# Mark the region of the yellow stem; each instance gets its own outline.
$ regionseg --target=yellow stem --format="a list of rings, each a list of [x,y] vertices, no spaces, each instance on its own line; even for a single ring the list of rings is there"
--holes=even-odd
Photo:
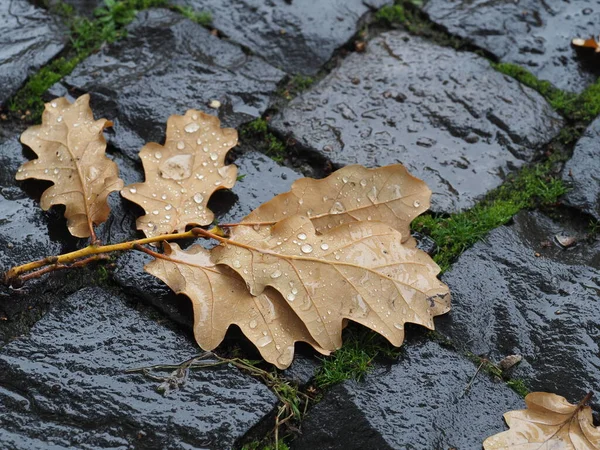
[[[103,254],[119,251],[131,250],[136,246],[162,241],[173,240],[197,237],[199,233],[195,229],[187,232],[161,235],[122,243],[102,246],[91,244],[82,249],[61,255],[46,258],[11,268],[4,276],[4,281],[9,282],[15,279],[24,273],[32,271],[41,267],[52,265],[58,265],[71,262],[94,255]],[[208,232],[211,237],[216,235]]]

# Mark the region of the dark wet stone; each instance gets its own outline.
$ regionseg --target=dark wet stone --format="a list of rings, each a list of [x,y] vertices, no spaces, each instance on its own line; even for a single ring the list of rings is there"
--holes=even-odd
[[[66,41],[67,28],[60,23],[60,19],[52,17],[43,9],[35,7],[27,0],[5,0],[0,3],[0,34],[2,38],[0,45],[0,106],[13,95],[28,77],[49,61],[63,49]]]
[[[306,356],[296,351],[293,362],[290,367],[282,372],[283,377],[287,379],[296,385],[302,387],[307,385],[315,376],[321,365],[319,361],[314,357]]]
[[[560,233],[576,236],[577,230],[554,222],[539,213],[522,213],[515,217],[513,225],[496,228],[485,239],[466,251],[443,277],[452,292],[452,309],[448,315],[436,319],[436,327],[457,343],[461,343],[475,354],[486,355],[496,363],[511,354],[521,355],[523,359],[510,375],[522,379],[531,390],[558,393],[574,403],[580,401],[588,391],[600,392],[600,357],[598,350],[600,331],[600,242],[591,243],[583,241],[568,249],[562,248],[553,238]],[[598,401],[593,399],[597,409]]]
[[[384,0],[336,0],[323,2],[319,0],[275,0],[266,2],[262,0],[228,0],[216,2],[209,0],[176,0],[176,4],[193,7],[196,11],[210,12],[213,26],[234,41],[247,47],[254,53],[263,57],[271,64],[290,73],[313,75],[331,58],[335,50],[348,42],[359,30],[363,22],[361,18],[372,8],[376,8],[392,2]]]
[[[73,95],[89,92],[92,98],[91,105],[97,117],[105,117],[114,121],[114,130],[110,135],[110,142],[132,159],[137,159],[138,152],[146,142],[164,142],[167,117],[173,114],[184,114],[186,110],[194,108],[219,116],[225,126],[236,127],[261,115],[268,106],[269,101],[284,73],[270,66],[257,57],[247,55],[237,46],[211,35],[208,30],[176,13],[162,9],[153,9],[140,12],[135,20],[127,28],[127,37],[104,48],[81,63],[62,83],[51,90],[52,95],[65,95],[67,87]],[[213,99],[219,101],[222,106],[217,110],[208,106]]]
[[[164,396],[155,390],[160,383],[138,374],[126,374],[127,369],[158,364],[178,364],[198,353],[198,349],[188,337],[153,320],[148,312],[135,310],[120,297],[98,288],[87,288],[68,298],[36,324],[29,336],[11,342],[0,351],[0,440],[5,448],[17,449],[50,448],[102,449],[107,448],[205,448],[216,449],[229,448],[276,405],[276,398],[263,384],[231,367],[191,371],[182,389],[172,391]],[[168,377],[169,370],[160,374]]]
[[[598,145],[600,141],[600,118],[597,118],[587,129],[576,145],[571,160],[566,163],[563,173],[563,179],[571,188],[564,197],[564,202],[585,212],[600,220],[600,149]]]
[[[506,173],[512,171],[539,154],[540,147],[554,136],[563,122],[540,95],[492,69],[487,60],[476,55],[439,46],[399,31],[384,33],[370,42],[366,52],[350,54],[338,68],[311,89],[292,101],[271,123],[275,130],[294,139],[300,148],[329,158],[336,166],[357,163],[372,167],[401,162],[416,176],[425,180],[433,192],[433,211],[451,212],[471,207],[487,192],[502,183]]]
[[[571,40],[578,37],[587,39],[598,34],[597,24],[600,20],[600,0],[574,0],[566,1],[524,0],[516,1],[494,0],[429,0],[423,8],[434,22],[443,26],[451,33],[457,35],[490,52],[503,62],[515,63],[523,66],[539,78],[551,82],[560,89],[579,92],[595,81],[600,73],[597,56],[591,49],[578,51],[571,46]]]
[[[325,395],[324,399],[310,410],[302,425],[302,436],[292,444],[294,449],[397,449],[404,448],[427,449],[479,449],[484,439],[491,435],[506,430],[501,416],[506,410],[523,409],[524,401],[503,383],[494,381],[485,373],[478,374],[468,391],[464,391],[477,370],[474,364],[459,354],[444,348],[432,341],[406,344],[398,362],[389,366],[379,366],[362,382],[348,381],[335,387]]]

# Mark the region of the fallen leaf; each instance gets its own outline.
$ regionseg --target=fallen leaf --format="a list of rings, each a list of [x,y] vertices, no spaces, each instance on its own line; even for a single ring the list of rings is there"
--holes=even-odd
[[[214,216],[207,206],[210,196],[219,189],[231,188],[235,183],[238,169],[233,165],[224,165],[227,152],[237,144],[237,131],[230,128],[220,128],[219,118],[194,110],[188,110],[184,116],[172,115],[167,122],[166,142],[164,146],[154,143],[146,144],[140,152],[145,175],[145,182],[132,184],[121,191],[123,197],[141,206],[146,214],[138,218],[136,227],[150,237],[167,233],[185,231],[186,225],[209,225],[213,220]]]
[[[576,38],[572,40],[572,45],[577,46],[575,47],[592,48],[597,52],[600,52],[600,46],[595,38],[584,39],[578,38]]]
[[[80,97],[72,104],[64,96],[46,104],[41,125],[29,127],[21,136],[21,142],[31,148],[39,158],[21,165],[15,179],[23,180],[32,178],[54,182],[53,186],[45,190],[41,198],[41,207],[47,211],[52,205],[62,204],[66,205],[65,216],[70,233],[76,237],[85,238],[94,235],[93,226],[106,221],[111,210],[106,200],[110,193],[123,187],[123,181],[119,178],[117,165],[105,156],[106,143],[103,133],[103,129],[113,124],[106,119],[94,120],[89,104],[90,97],[86,94]]]
[[[402,244],[402,234],[387,225],[379,222],[358,222],[342,224],[324,235],[317,235],[311,219],[301,216],[294,216],[279,222],[271,228],[268,236],[252,227],[235,227],[228,242],[212,249],[213,262],[231,267],[242,277],[253,295],[259,295],[269,286],[279,291],[304,324],[317,343],[326,350],[335,350],[341,346],[341,333],[346,318],[360,323],[383,335],[394,345],[399,346],[403,342],[405,322],[415,323],[434,329],[433,316],[448,312],[450,297],[448,287],[436,278],[439,268],[425,252]]]
[[[310,218],[318,234],[322,234],[341,224],[363,221],[375,221],[382,222],[401,232],[403,241],[410,239],[410,222],[429,208],[430,204],[431,191],[424,182],[410,175],[404,166],[397,164],[374,169],[370,169],[357,165],[346,166],[321,180],[306,178],[295,181],[289,192],[278,195],[255,210],[241,221],[246,224],[268,226],[293,215],[302,215]]]
[[[503,415],[510,430],[497,434],[486,439],[483,444],[485,450],[516,449],[596,450],[600,449],[600,430],[593,426],[591,407],[584,405],[592,395],[588,395],[579,405],[571,405],[565,398],[551,393],[535,392],[527,395],[525,401],[528,409],[508,412]]]
[[[250,341],[254,343],[264,359],[281,369],[288,367],[292,362],[294,354],[294,343],[298,341],[307,342],[324,355],[330,353],[320,348],[310,335],[305,326],[276,291],[269,289],[257,296],[253,296],[249,293],[243,280],[226,266],[216,266],[211,260],[210,252],[198,245],[193,246],[184,252],[177,244],[165,244],[165,254],[146,265],[145,270],[165,282],[174,292],[188,296],[192,301],[194,313],[194,335],[200,347],[207,351],[213,350],[221,343],[230,324],[236,324]]]

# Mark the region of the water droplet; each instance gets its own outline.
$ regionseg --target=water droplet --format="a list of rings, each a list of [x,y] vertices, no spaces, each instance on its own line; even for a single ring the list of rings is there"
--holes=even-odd
[[[235,260],[232,262],[232,266],[235,268],[240,268],[241,266],[241,264],[239,260]]]
[[[63,118],[62,116],[58,116],[57,118],[57,122],[62,122]]]
[[[307,254],[312,252],[313,250],[312,246],[308,244],[306,244],[302,246],[301,249],[302,252]]]
[[[198,204],[202,203],[202,202],[204,199],[203,195],[199,193],[196,193],[193,197],[194,202],[196,202]]]
[[[328,250],[329,246],[328,244],[324,243],[322,244],[320,245],[322,246],[320,246],[322,250]]]
[[[419,200],[415,200],[413,204],[413,205],[415,208],[419,207],[421,203],[420,202]]]
[[[293,289],[292,287],[291,293],[295,295],[298,293],[298,289],[294,287]]]
[[[56,167],[53,171],[54,174],[58,174],[59,173],[59,169],[57,168]]]
[[[177,149],[182,150],[185,148],[185,142],[183,141],[179,141],[177,144]]]
[[[222,184],[222,182],[221,181],[217,181],[213,184],[216,186],[218,186]]]
[[[376,203],[378,201],[377,194],[377,190],[376,186],[373,186],[369,193],[368,192],[367,197],[374,203]]]
[[[172,205],[171,204],[167,204],[164,209],[168,211],[172,209]]]
[[[366,179],[362,179],[360,182],[360,184],[363,188],[364,187],[367,185],[367,181]]]
[[[283,273],[279,270],[275,270],[275,271],[271,273],[271,278],[275,279],[280,277],[282,274]]]
[[[158,210],[154,210],[153,209],[152,214],[157,215],[159,214],[159,211]]]
[[[344,208],[343,204],[338,201],[336,201],[331,208],[329,212],[331,214],[339,214],[344,212],[345,210],[345,206]]]
[[[210,155],[210,159],[214,161],[216,161],[218,158],[218,154],[216,153],[211,153]]]
[[[44,172],[46,174],[50,171],[47,169],[45,169]],[[22,171],[22,169],[19,169],[19,171]]]
[[[289,302],[293,302],[294,301],[296,297],[293,293],[289,293],[286,297],[286,298]]]
[[[272,338],[269,336],[264,336],[259,339],[256,342],[257,347],[261,347],[260,348],[264,347],[272,342]]]
[[[344,176],[343,178],[342,176],[342,181],[345,185],[348,181],[348,178]]]
[[[252,320],[249,322],[249,326],[251,329],[255,329],[257,326],[257,322],[256,320]]]
[[[162,157],[162,153],[158,151],[156,153],[155,151],[154,157],[157,159],[161,159]]]
[[[147,227],[151,229],[154,229],[154,224],[150,222],[148,224],[147,222]]]
[[[229,171],[229,167],[228,166],[224,166],[218,169],[218,171],[219,175],[222,177],[226,177]]]
[[[202,143],[202,141],[199,137],[196,141],[197,145],[201,145]]]
[[[160,166],[160,173],[162,177],[166,179],[181,180],[189,178],[191,176],[194,160],[194,156],[190,154],[183,154],[181,155],[177,155],[167,159]]]
[[[307,237],[308,236],[304,233],[299,233],[297,237],[301,240],[305,240]]]
[[[184,128],[185,132],[190,133],[192,133],[198,131],[200,127],[197,123],[192,122],[192,123],[187,124]]]
[[[56,102],[52,102],[51,105],[52,108],[56,108],[57,107],[57,103]]]
[[[404,328],[405,327],[401,324],[394,324],[394,327],[398,329],[399,330],[403,330]]]

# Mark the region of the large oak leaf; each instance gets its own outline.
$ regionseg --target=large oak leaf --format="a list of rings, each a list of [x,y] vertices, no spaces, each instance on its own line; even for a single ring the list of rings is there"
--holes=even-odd
[[[132,184],[121,191],[123,197],[141,206],[145,211],[145,215],[138,218],[136,227],[150,237],[175,231],[180,232],[184,231],[187,225],[209,225],[213,220],[214,216],[207,206],[210,196],[217,190],[232,187],[236,181],[237,169],[234,165],[224,165],[227,152],[237,144],[237,131],[229,128],[221,129],[219,118],[194,110],[188,110],[184,116],[172,115],[167,122],[166,142],[164,146],[154,143],[145,144],[140,153],[145,175],[145,182]]]
[[[305,326],[276,291],[269,288],[256,297],[249,293],[243,280],[226,266],[217,266],[211,261],[210,252],[196,244],[184,252],[177,244],[165,244],[165,254],[161,256],[156,255],[156,259],[145,266],[145,270],[165,282],[174,292],[188,296],[192,301],[194,313],[194,335],[199,345],[205,350],[212,350],[221,343],[230,324],[236,324],[250,341],[254,343],[264,359],[282,369],[290,366],[294,355],[294,343],[298,341],[307,342],[323,354],[329,353],[319,347],[309,334]]]
[[[374,169],[370,169],[357,165],[347,166],[320,180],[303,178],[294,182],[289,192],[277,196],[262,205],[243,219],[242,223],[258,225],[271,225],[287,217],[294,215],[302,215],[310,218],[319,235],[341,224],[362,221],[374,221],[383,222],[401,233],[404,241],[410,239],[410,224],[413,219],[428,209],[430,205],[431,191],[424,182],[410,175],[404,166],[397,164]]]
[[[433,329],[433,317],[449,310],[450,297],[448,288],[436,278],[439,268],[425,252],[402,244],[402,234],[387,225],[377,222],[361,222],[347,223],[319,236],[310,219],[302,216],[295,216],[279,222],[271,227],[269,237],[251,227],[235,227],[230,240],[213,249],[213,261],[230,267],[243,277],[252,295],[260,295],[268,286],[277,289],[300,318],[318,344],[329,351],[341,347],[341,333],[346,318],[358,322],[381,334],[397,347],[402,344],[404,336],[404,324],[409,321]]]
[[[528,409],[504,413],[504,418],[510,430],[497,434],[486,439],[483,444],[485,450],[534,449],[579,450],[600,450],[600,430],[594,427],[591,409],[584,401],[577,405],[570,404],[565,398],[551,393],[535,392],[527,395],[525,401]]]
[[[31,178],[50,181],[55,184],[44,192],[41,198],[41,206],[45,211],[53,205],[64,204],[68,228],[72,235],[82,238],[89,237],[92,233],[93,226],[103,222],[107,219],[110,212],[107,198],[110,193],[123,187],[123,181],[119,179],[117,165],[105,156],[106,142],[102,132],[104,128],[112,124],[106,119],[94,120],[89,104],[89,95],[82,95],[72,104],[65,98],[58,98],[46,104],[41,125],[29,127],[21,136],[21,142],[30,147],[39,157],[24,164],[18,169],[17,180],[23,180]]]

